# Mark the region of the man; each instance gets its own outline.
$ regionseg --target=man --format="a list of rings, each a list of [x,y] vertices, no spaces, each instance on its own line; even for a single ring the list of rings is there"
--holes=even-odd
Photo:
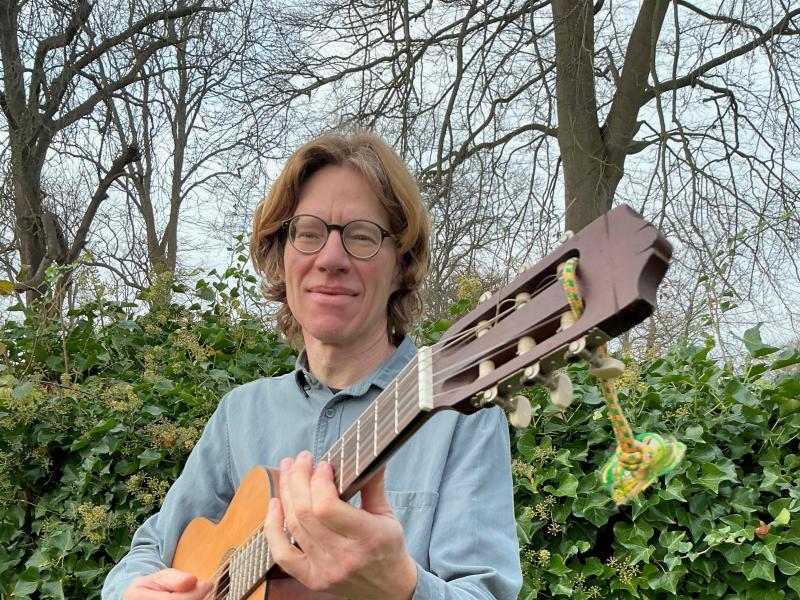
[[[256,213],[250,251],[267,299],[283,302],[277,321],[287,339],[303,348],[293,373],[240,386],[222,400],[160,510],[137,531],[129,554],[108,574],[102,598],[195,600],[207,596],[213,584],[169,568],[177,542],[188,522],[199,515],[219,521],[244,474],[256,465],[280,465],[280,497],[271,499],[264,530],[272,555],[283,570],[309,589],[355,599],[516,598],[521,582],[513,509],[507,426],[499,409],[485,410],[471,416],[447,412],[430,419],[361,490],[359,508],[339,499],[331,466],[321,459],[336,440],[416,353],[406,332],[419,310],[418,290],[428,265],[428,218],[413,178],[397,155],[373,134],[362,133],[349,137],[327,135],[307,143],[293,155]],[[297,544],[291,544],[283,529],[284,521]]]

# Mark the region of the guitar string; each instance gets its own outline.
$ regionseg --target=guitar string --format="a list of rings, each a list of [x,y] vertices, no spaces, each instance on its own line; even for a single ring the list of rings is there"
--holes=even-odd
[[[470,328],[432,347],[434,355],[446,349],[456,346],[473,335],[478,328],[489,327],[517,309],[516,301],[508,299],[496,304],[496,313],[487,324]],[[391,414],[387,422],[386,417],[381,418],[377,429],[382,432],[388,427],[389,431],[397,427],[396,423],[404,423],[399,427],[402,431],[410,422],[404,422],[416,410],[417,404],[406,401],[417,397],[416,390],[409,392],[403,392],[403,407],[402,414]],[[329,449],[326,453],[331,464],[332,453],[338,442],[340,446],[339,453],[344,452],[346,445],[353,437],[358,435],[358,429],[354,430],[352,424],[345,432]],[[418,376],[416,361],[412,361],[401,370],[397,378],[398,384],[406,383],[409,378]],[[433,377],[440,377],[448,371],[459,373],[472,359],[465,359],[435,373]],[[339,479],[347,474],[357,459],[350,453],[340,467]],[[554,276],[548,276],[539,282],[531,296],[531,301],[554,280],[558,279]],[[261,534],[262,526],[258,526],[240,547],[240,550],[248,546],[253,538]],[[216,580],[229,567],[223,562],[211,576]],[[275,563],[269,557],[264,569],[269,570]],[[490,351],[496,350],[507,342],[497,342]],[[561,317],[554,317],[542,323],[544,325],[550,324]],[[216,591],[227,595],[230,586]],[[510,308],[501,311],[500,308],[505,304],[514,304]],[[373,402],[379,405],[382,400],[382,394]],[[371,403],[361,416],[371,411]],[[449,394],[454,391],[441,392],[438,396]],[[381,452],[386,448],[381,442]],[[263,573],[256,579],[256,583],[264,574]],[[398,398],[394,398],[394,403],[398,403]],[[215,598],[221,597],[215,593]],[[393,400],[387,396],[389,402]],[[354,474],[357,470],[351,469]]]

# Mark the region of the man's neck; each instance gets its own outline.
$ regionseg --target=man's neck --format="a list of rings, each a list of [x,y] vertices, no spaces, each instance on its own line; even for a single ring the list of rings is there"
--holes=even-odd
[[[372,342],[356,347],[347,347],[322,343],[316,340],[307,343],[305,349],[311,373],[322,383],[332,388],[343,389],[362,379],[368,375],[393,353],[395,348],[385,335]]]

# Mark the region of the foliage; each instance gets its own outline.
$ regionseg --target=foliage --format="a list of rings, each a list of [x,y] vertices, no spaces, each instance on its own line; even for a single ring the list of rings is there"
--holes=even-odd
[[[188,290],[166,278],[142,295],[142,306],[103,301],[100,294],[65,315],[45,317],[33,308],[15,307],[21,318],[4,323],[0,335],[0,598],[97,598],[104,574],[127,549],[132,532],[159,504],[221,395],[241,382],[291,369],[294,353],[243,308],[256,297],[253,277],[242,271],[243,256],[237,266],[199,281],[186,304],[173,299]],[[525,580],[521,598],[672,598],[792,598],[800,591],[800,400],[800,374],[780,369],[800,362],[800,351],[780,353],[762,342],[757,327],[742,336],[752,359],[738,374],[708,358],[711,342],[703,347],[679,346],[640,364],[631,364],[620,384],[621,398],[637,431],[674,432],[689,446],[686,462],[630,505],[617,510],[598,486],[597,473],[613,442],[600,395],[583,367],[569,367],[579,400],[563,416],[550,406],[543,392],[533,389],[534,423],[528,431],[514,436],[513,466],[519,535]],[[415,333],[423,340],[438,340],[449,324],[443,321],[423,322]],[[455,318],[475,303],[474,292],[467,289],[450,312]]]
[[[525,580],[522,598],[796,598],[800,596],[800,383],[800,376],[780,370],[800,362],[800,352],[780,352],[762,343],[757,327],[743,335],[751,360],[739,375],[708,358],[713,341],[702,347],[678,346],[641,364],[631,364],[619,382],[620,398],[635,431],[674,432],[688,445],[685,462],[627,506],[617,509],[598,484],[598,471],[615,443],[602,398],[584,367],[569,368],[579,401],[562,415],[539,390],[534,393],[534,424],[516,439],[513,465],[518,525]]]
[[[133,530],[157,508],[223,393],[235,385],[294,367],[294,353],[273,334],[265,333],[263,324],[243,310],[244,295],[255,295],[253,276],[234,266],[224,273],[199,280],[193,295],[199,300],[185,306],[169,301],[169,296],[188,291],[167,279],[141,296],[152,308],[140,315],[135,305],[110,302],[97,298],[58,318],[45,318],[35,308],[15,307],[22,319],[6,321],[0,334],[0,590],[0,597],[27,598],[97,598],[107,569],[127,551]]]

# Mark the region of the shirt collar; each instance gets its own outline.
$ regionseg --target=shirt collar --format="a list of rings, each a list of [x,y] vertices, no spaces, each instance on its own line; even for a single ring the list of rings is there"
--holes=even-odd
[[[384,390],[395,378],[402,367],[410,361],[417,352],[416,346],[409,336],[405,336],[401,343],[390,356],[385,359],[374,371],[361,380],[339,392],[354,396],[362,395],[373,385]],[[294,376],[298,386],[307,395],[306,386],[316,386],[321,385],[314,375],[309,371],[307,354],[304,348],[297,356],[295,367]]]

